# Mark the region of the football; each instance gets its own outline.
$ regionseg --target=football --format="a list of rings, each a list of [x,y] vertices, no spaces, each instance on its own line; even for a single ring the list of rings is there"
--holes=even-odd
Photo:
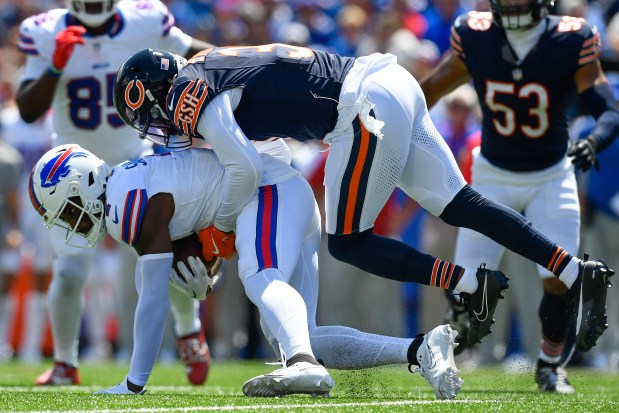
[[[173,255],[174,253],[173,264],[173,268],[177,269],[178,262],[183,262],[189,269],[190,267],[187,260],[190,256],[196,257],[200,257],[209,271],[209,275],[211,276],[215,275],[221,263],[221,258],[216,258],[208,262],[202,255],[202,245],[197,234],[193,233],[192,234],[184,238],[172,241]]]

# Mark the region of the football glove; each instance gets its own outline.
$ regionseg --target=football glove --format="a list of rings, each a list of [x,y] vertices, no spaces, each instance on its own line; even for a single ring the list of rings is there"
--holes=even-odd
[[[172,267],[170,273],[170,282],[171,286],[181,293],[193,298],[203,301],[212,290],[214,285],[222,275],[220,271],[211,278],[210,272],[200,258],[196,257],[188,257],[187,261],[192,270],[190,270],[182,261],[177,263],[178,273]],[[219,265],[216,263],[213,267],[214,272],[218,271]]]
[[[112,395],[142,395],[146,393],[146,389],[142,389],[140,392],[136,392],[129,390],[128,385],[128,380],[126,377],[121,383],[108,389],[102,390],[95,393],[99,395],[101,394]]]
[[[599,171],[599,165],[596,158],[597,140],[594,135],[589,135],[584,139],[580,139],[570,143],[567,154],[568,156],[573,157],[572,164],[583,172],[588,171],[593,165]]]
[[[209,227],[202,229],[198,235],[203,249],[203,255],[206,260],[209,261],[216,257],[220,257],[230,259],[235,251],[235,232],[224,232],[218,229],[214,226],[209,226]]]
[[[65,29],[56,35],[56,47],[53,56],[53,69],[58,72],[63,70],[72,54],[76,44],[86,44],[83,36],[86,32],[86,29],[82,26],[70,26]]]

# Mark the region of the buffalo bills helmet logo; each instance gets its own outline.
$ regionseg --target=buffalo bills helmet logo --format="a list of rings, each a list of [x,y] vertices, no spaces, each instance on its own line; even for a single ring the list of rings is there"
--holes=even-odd
[[[71,169],[68,164],[69,160],[75,157],[88,157],[88,153],[82,152],[77,148],[71,147],[50,160],[42,169],[40,175],[41,187],[51,187],[57,185],[61,179],[65,177],[69,174]]]

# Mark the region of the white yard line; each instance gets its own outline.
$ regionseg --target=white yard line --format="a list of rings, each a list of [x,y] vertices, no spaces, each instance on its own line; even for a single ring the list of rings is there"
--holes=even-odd
[[[73,411],[62,410],[63,413],[118,413],[122,412],[135,413],[152,413],[167,412],[171,410],[180,412],[219,411],[238,411],[261,410],[276,410],[301,408],[305,410],[318,409],[323,409],[327,407],[362,407],[379,406],[383,407],[390,406],[402,406],[425,405],[437,403],[445,403],[449,404],[456,403],[470,403],[475,404],[494,403],[497,401],[491,400],[458,400],[448,401],[426,400],[403,400],[401,401],[371,402],[326,403],[308,404],[285,404],[269,405],[261,404],[245,406],[198,406],[182,408],[133,408],[111,409],[83,410],[71,410]],[[62,412],[59,410],[45,410],[43,411],[35,411],[13,412],[11,413],[43,413]]]

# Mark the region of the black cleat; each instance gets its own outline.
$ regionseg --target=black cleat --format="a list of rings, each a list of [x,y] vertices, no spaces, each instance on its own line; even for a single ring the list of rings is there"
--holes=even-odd
[[[452,290],[445,290],[445,296],[447,297],[448,303],[444,317],[444,323],[449,324],[452,329],[458,332],[455,342],[457,344],[454,348],[454,355],[457,355],[461,353],[467,348],[467,339],[469,327],[469,322],[468,313],[460,297],[459,293]]]
[[[489,270],[485,268],[485,263],[482,263],[478,269],[476,275],[478,283],[478,289],[472,294],[461,292],[460,296],[468,313],[470,323],[466,340],[466,345],[469,347],[481,342],[484,337],[491,333],[490,327],[494,322],[493,315],[499,299],[503,299],[502,292],[508,288],[508,284],[509,278],[500,271]]]
[[[606,303],[607,289],[611,287],[610,278],[615,273],[601,260],[588,260],[588,255],[585,254],[585,260],[581,262],[578,277],[570,289],[570,306],[576,318],[576,349],[581,352],[586,352],[596,345],[598,339],[608,327],[606,311]]]
[[[540,390],[544,392],[554,392],[562,394],[569,394],[574,393],[574,389],[569,382],[567,378],[567,374],[565,370],[557,365],[556,364],[548,363],[538,360],[535,375],[535,380]]]

